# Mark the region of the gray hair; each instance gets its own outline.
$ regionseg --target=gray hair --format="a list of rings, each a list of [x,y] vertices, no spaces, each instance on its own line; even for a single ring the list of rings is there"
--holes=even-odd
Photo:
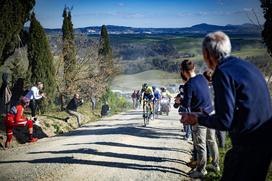
[[[207,34],[203,41],[202,45],[202,49],[205,50],[205,49],[209,52],[210,56],[214,57],[215,58],[219,61],[224,58],[230,56],[231,50],[231,43],[229,38],[224,32],[218,31],[216,32],[214,32]]]

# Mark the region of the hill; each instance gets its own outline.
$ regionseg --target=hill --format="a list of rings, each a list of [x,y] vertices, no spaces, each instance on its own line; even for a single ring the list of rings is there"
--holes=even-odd
[[[130,91],[141,89],[142,84],[144,83],[148,83],[149,85],[164,86],[168,86],[171,84],[180,84],[181,82],[178,73],[171,73],[159,70],[148,70],[150,71],[145,71],[140,73],[128,75],[120,75],[115,77],[112,82],[111,87],[114,90],[120,90],[124,92],[132,92]]]
[[[205,34],[212,31],[216,31],[220,30],[231,34],[260,34],[260,27],[256,25],[252,24],[232,25],[230,25],[222,26],[203,23],[202,24],[198,24],[190,27],[180,28],[143,28],[129,27],[123,26],[107,25],[107,27],[109,34],[182,34],[186,33],[193,34]],[[101,26],[90,26],[86,27],[78,28],[75,29],[75,33],[80,33],[89,35],[96,34],[100,34],[100,32]],[[61,33],[61,29],[56,28],[58,29],[45,29],[48,34],[59,34]]]

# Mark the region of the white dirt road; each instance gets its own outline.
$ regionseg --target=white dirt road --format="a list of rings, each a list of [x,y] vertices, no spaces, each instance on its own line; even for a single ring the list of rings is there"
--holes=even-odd
[[[20,147],[4,151],[0,151],[0,181],[13,180],[47,180],[45,181],[54,180],[95,180],[99,181],[110,180],[124,181],[153,180],[164,181],[173,180],[177,181],[186,180],[190,180],[186,173],[191,169],[185,165],[190,159],[190,152],[192,145],[182,140],[181,124],[178,122],[179,117],[176,110],[172,110],[169,116],[162,115],[158,119],[151,121],[147,127],[143,127],[143,119],[140,111],[132,111],[113,116],[84,126],[68,134],[64,135],[40,140],[36,143],[23,145]]]

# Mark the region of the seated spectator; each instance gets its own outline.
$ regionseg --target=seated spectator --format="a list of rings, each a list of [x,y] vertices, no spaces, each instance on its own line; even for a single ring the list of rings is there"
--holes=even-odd
[[[19,105],[12,107],[8,114],[4,118],[4,123],[6,127],[7,139],[5,143],[5,147],[8,148],[10,147],[11,142],[13,134],[13,128],[16,127],[23,127],[28,126],[29,138],[28,142],[35,142],[39,139],[35,138],[33,138],[33,124],[32,120],[27,119],[24,115],[23,117],[24,110],[29,104],[29,102],[30,100],[24,97],[22,98],[21,99]]]
[[[106,116],[108,116],[110,112],[110,108],[107,102],[104,103],[106,104],[102,105],[101,112],[101,117]]]
[[[82,98],[81,100],[79,94],[75,94],[73,98],[68,104],[66,108],[66,112],[70,115],[76,117],[78,125],[79,128],[82,125],[80,124],[82,115],[81,114],[77,112],[77,108],[82,105],[84,101],[83,100]],[[64,120],[67,122],[70,117],[68,117]]]

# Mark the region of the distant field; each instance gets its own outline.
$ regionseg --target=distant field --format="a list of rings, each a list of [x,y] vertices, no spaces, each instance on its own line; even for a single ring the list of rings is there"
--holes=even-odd
[[[147,71],[140,73],[128,75],[120,75],[114,78],[114,79],[111,85],[111,88],[115,90],[119,90],[127,92],[129,92],[136,89],[140,89],[143,83],[147,83],[151,85],[162,86],[166,86],[170,84],[180,84],[179,74],[175,73],[169,73],[164,71],[156,70],[149,70],[151,71]]]

